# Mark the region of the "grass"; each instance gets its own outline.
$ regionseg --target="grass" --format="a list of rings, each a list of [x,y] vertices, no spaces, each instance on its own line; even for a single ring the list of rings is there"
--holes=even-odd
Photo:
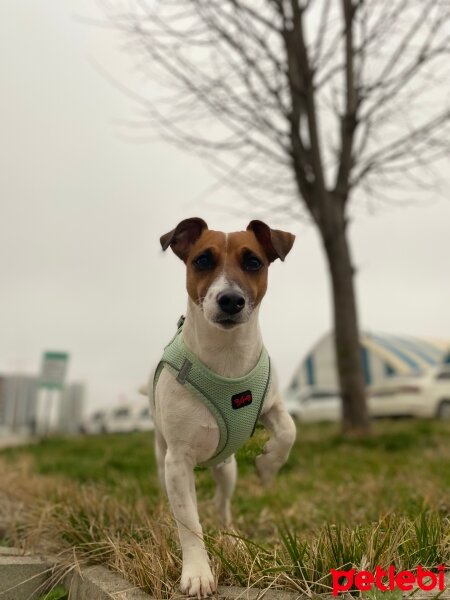
[[[450,423],[425,421],[375,422],[373,437],[353,441],[342,438],[333,424],[302,426],[289,461],[278,477],[276,485],[263,490],[254,472],[254,459],[267,436],[261,429],[238,455],[240,477],[233,503],[236,530],[230,533],[217,531],[211,500],[214,486],[207,470],[197,474],[199,508],[206,533],[206,539],[220,582],[241,585],[275,585],[309,594],[329,591],[331,569],[350,565],[371,570],[377,565],[413,569],[418,565],[433,567],[450,561]],[[2,496],[13,506],[5,536],[11,542],[31,545],[39,538],[55,551],[64,551],[79,560],[102,561],[157,597],[172,597],[180,572],[180,557],[174,523],[158,490],[151,434],[44,440],[33,446],[5,450],[0,453],[4,475],[0,481],[0,507]]]
[[[69,596],[67,591],[62,587],[58,586],[54,588],[49,592],[44,594],[37,599],[38,600],[68,600]]]

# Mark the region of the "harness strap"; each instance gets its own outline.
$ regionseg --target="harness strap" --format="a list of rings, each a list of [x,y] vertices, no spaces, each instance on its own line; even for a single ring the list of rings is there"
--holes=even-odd
[[[270,360],[267,350],[263,347],[257,364],[248,375],[234,379],[222,377],[209,369],[193,354],[186,347],[183,340],[182,332],[184,317],[178,321],[178,329],[174,337],[166,347],[162,358],[155,372],[153,388],[153,396],[155,400],[155,389],[163,368],[167,368],[176,378],[179,383],[187,388],[206,405],[216,419],[220,433],[219,442],[215,453],[212,458],[199,465],[205,467],[213,466],[224,461],[241,447],[254,432],[271,380]]]

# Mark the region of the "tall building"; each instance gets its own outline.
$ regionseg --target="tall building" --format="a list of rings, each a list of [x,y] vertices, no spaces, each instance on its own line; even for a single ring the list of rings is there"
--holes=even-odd
[[[30,375],[18,374],[0,376],[0,426],[13,431],[18,431],[30,428],[35,418],[36,404],[38,385],[38,377]]]
[[[60,399],[61,404],[60,405],[58,425],[58,431],[72,434],[79,433],[82,421],[85,396],[85,387],[81,382],[68,384],[63,390]]]
[[[65,386],[61,391],[53,390],[51,396],[46,395],[46,390],[39,389],[39,376],[16,374],[9,374],[0,376],[0,431],[15,432],[42,432],[47,431],[62,433],[77,433],[81,427],[85,394],[85,386],[81,383],[72,383]],[[50,419],[43,427],[39,427],[39,423],[42,419],[42,412],[44,420]],[[49,401],[52,406],[47,406]]]

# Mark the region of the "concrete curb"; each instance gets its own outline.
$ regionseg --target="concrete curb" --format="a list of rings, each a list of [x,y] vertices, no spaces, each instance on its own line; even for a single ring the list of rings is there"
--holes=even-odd
[[[154,600],[151,596],[134,587],[119,576],[100,566],[94,566],[83,569],[81,573],[69,576],[66,582],[70,600]],[[267,600],[296,600],[300,596],[287,592],[271,590],[267,591],[235,587],[219,586],[217,595],[213,598],[217,600],[253,600],[265,598]],[[180,599],[185,597],[180,594]]]
[[[26,555],[13,548],[0,548],[0,600],[34,600],[47,591],[55,579],[68,590],[70,600],[149,600],[151,596],[134,587],[118,575],[101,566],[83,567],[58,577],[58,567],[60,563],[53,557],[47,557]]]
[[[69,592],[69,600],[148,600],[152,597],[143,592],[116,574],[101,566],[93,566],[91,567],[82,568],[79,572],[67,575],[64,581],[64,585]]]
[[[51,573],[53,564],[43,557],[29,556],[6,555],[2,552],[0,555],[0,600],[33,600],[38,597],[38,591],[43,589]]]
[[[45,592],[57,572],[58,564],[57,559],[50,557],[26,555],[13,548],[0,548],[0,600],[34,600]],[[69,591],[69,600],[153,600],[151,596],[138,589],[118,575],[99,565],[80,568],[66,574],[61,581],[62,585]],[[259,600],[263,597],[267,600],[295,600],[300,597],[295,593],[273,590],[248,589],[236,587],[219,586],[218,593],[214,598],[222,600]]]
[[[6,548],[0,547],[0,600],[35,600],[45,592],[51,582],[55,580],[60,564],[55,557],[26,555],[13,548]],[[101,566],[82,567],[64,575],[62,580],[58,579],[69,592],[69,600],[154,600],[151,596],[138,589],[118,575]],[[214,600],[285,600],[296,600],[306,597],[291,592],[273,589],[244,588],[228,586],[220,586]],[[411,600],[412,594],[415,600],[430,600],[436,596],[436,591],[424,592],[420,590],[417,594],[406,593],[402,596]],[[439,595],[440,600],[450,600],[450,573],[446,573],[446,581],[447,589]],[[179,598],[185,598],[180,594]]]

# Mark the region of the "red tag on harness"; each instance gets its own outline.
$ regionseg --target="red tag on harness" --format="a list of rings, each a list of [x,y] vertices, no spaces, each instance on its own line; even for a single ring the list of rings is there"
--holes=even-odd
[[[247,391],[236,394],[232,396],[232,405],[233,409],[237,409],[250,405],[252,402],[252,394],[250,390],[247,390]]]

